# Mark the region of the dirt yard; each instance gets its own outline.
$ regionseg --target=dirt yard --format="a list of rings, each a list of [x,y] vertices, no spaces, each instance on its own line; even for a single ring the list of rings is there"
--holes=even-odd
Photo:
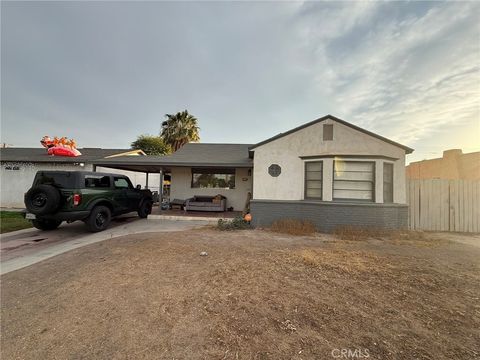
[[[174,233],[144,234],[114,239],[81,248],[1,277],[2,359],[338,359],[342,350],[371,359],[480,359],[480,248],[446,240],[445,235],[348,241],[336,239],[332,236],[296,237],[262,231],[221,232],[209,229]],[[209,256],[200,256],[201,251],[207,251]]]

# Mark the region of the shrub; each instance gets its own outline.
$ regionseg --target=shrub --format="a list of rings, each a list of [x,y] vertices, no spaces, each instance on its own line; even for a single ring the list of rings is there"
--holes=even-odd
[[[279,219],[281,220],[274,221],[271,226],[271,230],[275,232],[284,233],[292,235],[313,235],[316,231],[315,225],[311,222],[307,220],[291,219]]]
[[[248,229],[252,228],[250,223],[245,221],[242,217],[235,217],[234,219],[230,220],[219,219],[217,224],[217,228],[220,230],[224,231],[241,230]]]

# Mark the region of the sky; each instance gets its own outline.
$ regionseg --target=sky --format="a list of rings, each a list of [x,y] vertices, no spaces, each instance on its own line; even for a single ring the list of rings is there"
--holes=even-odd
[[[43,135],[73,137],[80,147],[126,148],[141,134],[158,134],[165,115],[186,109],[199,119],[201,142],[255,143],[327,114],[333,115],[415,149],[406,161],[439,157],[446,148],[462,148],[464,152],[480,151],[480,3],[468,2],[123,2],[11,2],[1,1],[1,142],[9,145],[37,147]]]

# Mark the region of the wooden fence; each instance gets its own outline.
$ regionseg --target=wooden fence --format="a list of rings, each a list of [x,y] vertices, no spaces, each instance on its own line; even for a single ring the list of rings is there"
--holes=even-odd
[[[433,179],[429,180],[407,180],[407,201],[409,205],[409,228],[415,230],[449,231],[462,232],[480,232],[480,181],[454,180],[448,180]]]

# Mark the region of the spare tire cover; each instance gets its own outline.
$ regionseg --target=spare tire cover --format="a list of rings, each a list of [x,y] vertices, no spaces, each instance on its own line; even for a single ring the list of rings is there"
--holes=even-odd
[[[38,215],[42,215],[49,214],[54,212],[58,209],[60,202],[61,196],[59,190],[53,186],[49,185],[39,185],[31,188],[25,195],[24,202],[27,210],[34,214]]]

